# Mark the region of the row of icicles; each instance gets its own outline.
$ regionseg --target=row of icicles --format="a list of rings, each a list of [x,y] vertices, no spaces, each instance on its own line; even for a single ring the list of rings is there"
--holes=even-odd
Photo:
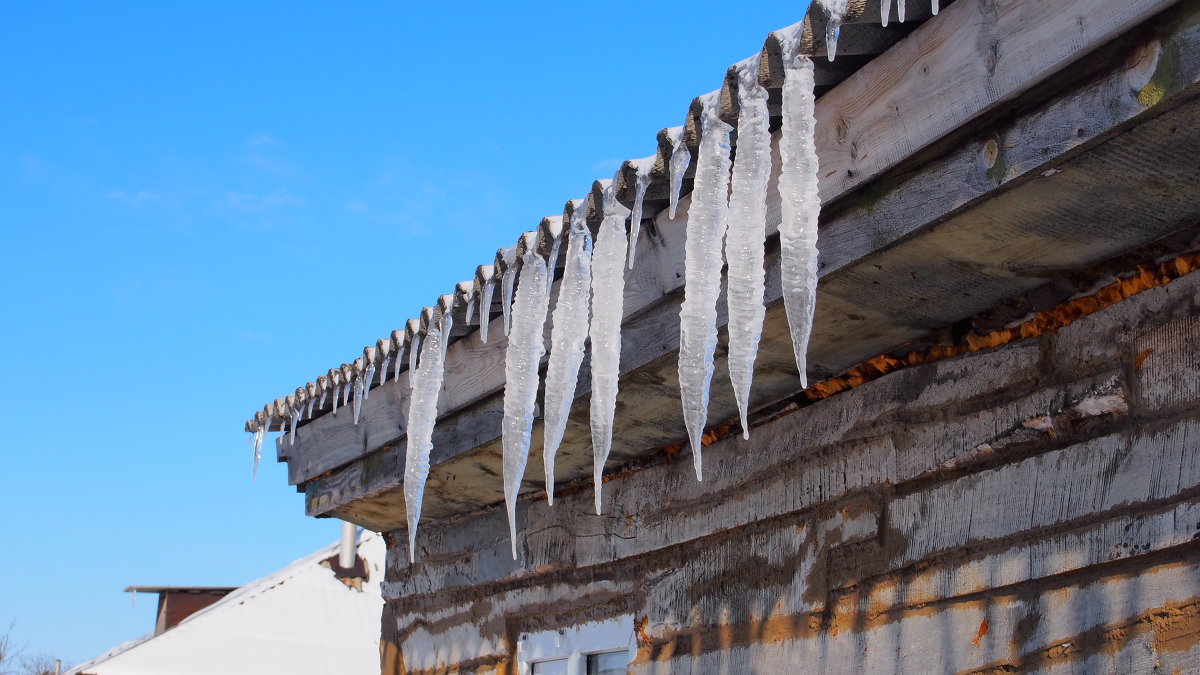
[[[850,0],[816,0],[828,14],[828,20],[826,30],[826,39],[828,59],[832,62],[835,58],[839,33]],[[906,0],[881,0],[880,14],[881,18],[881,25],[885,27],[889,24],[892,4],[896,3],[897,20],[902,23],[906,21]],[[931,0],[931,10],[933,15],[938,15],[940,8],[940,0]]]
[[[566,260],[553,315],[543,406],[547,502],[554,504],[554,458],[564,435],[586,344],[591,346],[590,422],[594,462],[595,512],[602,513],[602,472],[611,447],[620,362],[625,268],[632,268],[652,160],[637,162],[635,195],[632,211],[617,201],[615,180],[605,188],[600,229],[593,243],[584,209],[578,208],[546,260],[538,252],[537,241],[527,244],[519,274],[501,275],[503,327],[507,337],[502,433],[504,491],[513,555],[517,559],[515,506],[529,455],[544,344],[543,338],[561,239],[566,239]],[[718,117],[719,91],[702,97],[701,130],[685,244],[685,294],[681,309],[678,371],[683,413],[698,481],[702,479],[702,435],[706,425],[717,338],[717,308],[723,269],[727,264],[728,367],[744,435],[748,438],[748,410],[753,371],[764,319],[766,204],[772,161],[767,92],[758,81],[759,55],[737,64],[739,106],[737,163],[731,161],[730,126]],[[785,49],[779,182],[782,293],[801,383],[807,387],[806,362],[816,296],[817,274],[818,169],[814,135],[814,67],[790,39]],[[415,560],[415,540],[420,516],[452,317],[444,312],[439,321],[430,321],[424,337],[409,344],[410,385],[404,489],[408,526],[410,562]],[[675,218],[683,177],[693,160],[679,127],[671,130],[669,217]],[[355,425],[376,371],[371,364],[363,374],[332,388],[333,406],[353,404]],[[297,406],[280,428],[293,442],[303,406]],[[252,439],[256,467],[269,422],[259,425]],[[490,308],[495,279],[481,287],[478,307]],[[480,339],[488,341],[487,309],[480,309]],[[510,271],[516,263],[516,246],[501,251]],[[379,382],[385,382],[389,362],[384,360]],[[307,401],[309,417],[316,398]],[[827,7],[838,0],[818,0]],[[317,408],[324,408],[326,391]]]

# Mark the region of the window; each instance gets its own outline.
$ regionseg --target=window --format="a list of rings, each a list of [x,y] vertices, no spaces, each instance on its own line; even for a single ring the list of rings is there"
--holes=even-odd
[[[520,635],[518,646],[518,668],[520,675],[624,675],[636,649],[633,634],[633,618],[631,614],[613,619],[589,623],[568,628]]]

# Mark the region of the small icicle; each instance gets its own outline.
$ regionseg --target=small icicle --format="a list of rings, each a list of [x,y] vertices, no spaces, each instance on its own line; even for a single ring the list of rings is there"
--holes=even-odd
[[[328,392],[323,389],[319,403],[317,408],[323,410],[327,399]]]
[[[441,318],[440,332],[442,337],[442,357],[444,361],[448,352],[448,348],[453,324],[453,318],[451,314],[445,312]]]
[[[256,480],[257,473],[261,458],[261,450],[265,433],[265,423],[259,425],[253,436],[253,457],[252,480]]]
[[[342,405],[346,406],[350,404],[351,396],[353,392],[353,388],[351,383],[349,383],[343,387],[342,392],[343,396]]]
[[[717,340],[716,307],[720,291],[723,262],[722,241],[725,233],[728,204],[727,199],[730,176],[730,126],[719,119],[717,112],[717,97],[709,95],[703,103],[702,132],[685,242],[685,294],[680,313],[680,343],[678,369],[684,417],[693,453],[693,460],[698,480],[702,480],[702,436],[706,422]]]
[[[514,289],[514,285],[517,280],[517,274],[515,269],[516,259],[516,245],[501,250],[506,263],[506,267],[501,280],[502,288],[502,308],[504,333],[507,337],[511,330],[511,318]]]
[[[362,377],[356,377],[353,383],[353,421],[356,426],[359,422],[361,409],[364,398],[364,389]]]
[[[341,390],[342,388],[340,384],[336,385],[333,393],[332,402],[332,414],[336,416],[340,398],[341,398]]]
[[[310,398],[307,403],[306,407],[305,418],[311,420],[315,402],[316,399]]]
[[[490,318],[490,314],[494,289],[494,277],[489,279],[482,285],[481,289],[479,327],[481,343],[488,343],[488,337]]]
[[[630,227],[628,253],[628,268],[633,269],[635,260],[637,243],[640,235],[640,228],[642,217],[644,197],[650,182],[650,172],[653,166],[652,157],[638,161],[636,165],[635,196],[634,203],[630,219]]]
[[[503,485],[509,524],[513,559],[517,559],[516,524],[517,499],[528,459],[539,378],[539,364],[544,351],[544,327],[549,299],[547,293],[545,261],[534,251],[529,249],[524,256],[520,282],[513,312],[513,324],[506,350],[505,369],[504,411],[502,427],[503,469]]]
[[[298,409],[291,413],[289,437],[289,445],[294,447],[297,427],[302,411]]]
[[[410,387],[413,382],[411,373],[415,372],[418,368],[422,347],[422,335],[418,332],[414,332],[410,342],[409,355]]]
[[[896,0],[897,4],[897,19],[900,23],[904,23],[906,19],[906,0]]]
[[[385,384],[387,380],[387,375],[391,362],[391,357],[386,355],[381,365],[379,373],[380,373],[379,384],[381,386]]]
[[[781,285],[801,386],[807,387],[806,363],[808,346],[813,323],[818,275],[818,257],[817,242],[820,207],[818,163],[814,137],[815,130],[814,65],[809,59],[796,53],[796,45],[790,45],[783,50],[785,74],[782,96],[782,133],[779,145],[782,167],[779,183],[781,202],[781,222],[779,228],[781,248]]]
[[[848,0],[817,0],[828,13],[826,32],[826,41],[828,59],[831,63],[835,59],[840,28],[847,8]],[[904,0],[899,0],[902,4]]]
[[[739,111],[737,158],[732,173],[725,252],[727,262],[728,352],[728,369],[739,413],[744,439],[749,437],[748,414],[752,381],[764,321],[766,210],[768,182],[772,172],[772,159],[767,92],[758,82],[759,55],[737,65]]]
[[[594,503],[597,515],[601,513],[602,501],[603,469],[612,446],[612,430],[618,386],[623,310],[625,259],[628,248],[625,225],[629,212],[614,196],[615,181],[606,192],[603,202],[603,218],[593,255],[592,298],[592,316],[589,332],[592,358],[591,362],[592,380],[590,407],[590,421],[594,463]]]
[[[881,0],[881,25],[885,28],[888,24],[890,19],[891,7],[893,0]]]
[[[369,399],[369,394],[371,387],[371,383],[374,379],[374,375],[376,371],[376,367],[372,365],[368,367],[366,374],[363,379],[364,382],[363,387],[363,400],[365,401]]]
[[[475,299],[472,295],[467,302],[464,315],[464,324],[468,326],[470,325],[474,316],[475,303]]]
[[[668,129],[668,137],[672,144],[672,151],[669,161],[669,181],[670,189],[669,218],[674,219],[679,201],[683,178],[691,162],[691,154],[683,140],[684,126]]]
[[[400,347],[397,347],[396,353],[396,357],[393,364],[393,370],[392,377],[393,381],[398,380],[400,373],[403,361],[401,357],[400,351]]]
[[[438,398],[442,385],[444,373],[442,335],[437,325],[430,325],[422,347],[422,352],[419,362],[420,368],[409,372],[413,390],[409,401],[406,458],[403,483],[408,529],[409,555],[410,563],[415,562],[415,541],[421,513],[425,483],[428,476],[433,429],[436,423]]]
[[[938,15],[940,8],[940,4],[939,0],[932,0],[932,13],[934,16]]]
[[[548,296],[552,290],[554,279],[554,275],[560,252],[561,243],[565,235],[565,233],[554,239],[547,261],[547,276]]]
[[[555,456],[564,434],[578,379],[578,373],[585,351],[588,329],[591,282],[592,240],[583,209],[577,209],[572,215],[569,226],[565,268],[553,315],[551,338],[551,349],[546,377],[544,407],[544,458],[547,499],[552,505],[554,496]]]

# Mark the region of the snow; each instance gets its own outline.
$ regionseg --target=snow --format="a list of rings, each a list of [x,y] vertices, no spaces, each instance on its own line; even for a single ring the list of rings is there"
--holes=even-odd
[[[739,114],[737,156],[732,173],[725,252],[728,265],[727,280],[728,332],[729,337],[728,368],[745,438],[749,438],[748,409],[753,372],[764,321],[766,209],[767,184],[772,170],[771,143],[766,91],[758,82],[759,55],[737,65]]]
[[[490,312],[494,290],[494,277],[486,280],[482,286],[481,290],[479,326],[481,342],[488,343],[488,337],[490,318]]]
[[[505,336],[511,332],[511,309],[513,301],[514,287],[517,277],[515,268],[516,258],[516,245],[500,250],[505,263],[505,267],[502,277],[502,303],[503,325]]]
[[[444,368],[442,343],[443,337],[439,327],[431,324],[422,344],[418,370],[409,372],[412,388],[407,419],[407,436],[406,459],[403,482],[408,528],[409,552],[410,563],[415,561],[415,541],[422,507],[425,483],[428,475],[433,430],[436,422],[438,396],[442,387]]]
[[[603,218],[593,255],[592,298],[592,315],[589,333],[591,348],[591,391],[590,410],[591,432],[594,461],[594,497],[596,513],[601,513],[603,471],[612,443],[612,431],[618,387],[626,253],[629,243],[626,237],[625,222],[630,213],[614,196],[616,180],[605,192],[603,203]]]
[[[803,386],[807,386],[806,364],[808,347],[815,309],[818,262],[817,229],[820,206],[818,187],[818,164],[814,136],[814,69],[811,60],[788,48],[784,51],[785,79],[783,93],[783,117],[780,150],[782,168],[779,184],[781,199],[781,215],[780,234],[782,261],[782,290],[797,365]]]
[[[544,457],[547,499],[553,505],[554,487],[554,459],[564,434],[578,379],[578,372],[583,358],[588,329],[592,266],[592,240],[583,209],[576,209],[570,220],[565,268],[554,311],[551,338],[551,348],[546,378],[544,408]]]
[[[636,170],[635,189],[635,198],[630,221],[630,228],[628,252],[628,268],[633,270],[636,254],[636,248],[640,233],[640,226],[642,218],[644,197],[650,182],[650,174],[655,160],[654,156],[633,161],[632,163]]]
[[[835,58],[840,27],[846,12],[848,0],[817,0],[828,15],[828,19],[826,31],[826,37],[828,60],[832,62]],[[905,0],[899,0],[902,7]]]
[[[506,352],[505,367],[504,413],[502,429],[504,491],[510,531],[513,559],[517,559],[516,536],[516,501],[528,458],[539,379],[539,364],[544,351],[544,328],[549,300],[546,281],[547,271],[544,261],[531,246],[524,256],[516,302],[512,307],[512,320]],[[509,267],[505,275],[505,282],[512,276],[515,268]]]
[[[683,140],[684,126],[667,129],[668,137],[672,145],[672,152],[669,161],[669,178],[670,192],[669,217],[674,220],[681,191],[683,178],[691,162],[691,154]]]
[[[721,246],[726,226],[728,188],[730,176],[730,126],[719,119],[716,110],[717,96],[710,94],[705,97],[702,114],[702,133],[686,234],[685,255],[685,295],[680,314],[680,344],[678,368],[684,417],[694,455],[693,459],[698,480],[702,480],[701,437],[705,427],[717,337],[716,306],[720,290],[723,259]]]

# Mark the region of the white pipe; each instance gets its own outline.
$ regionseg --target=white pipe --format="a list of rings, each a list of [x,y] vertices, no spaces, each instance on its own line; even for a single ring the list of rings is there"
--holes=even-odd
[[[339,556],[339,566],[345,570],[354,566],[356,558],[357,526],[349,522],[343,522],[342,527],[342,532]]]

